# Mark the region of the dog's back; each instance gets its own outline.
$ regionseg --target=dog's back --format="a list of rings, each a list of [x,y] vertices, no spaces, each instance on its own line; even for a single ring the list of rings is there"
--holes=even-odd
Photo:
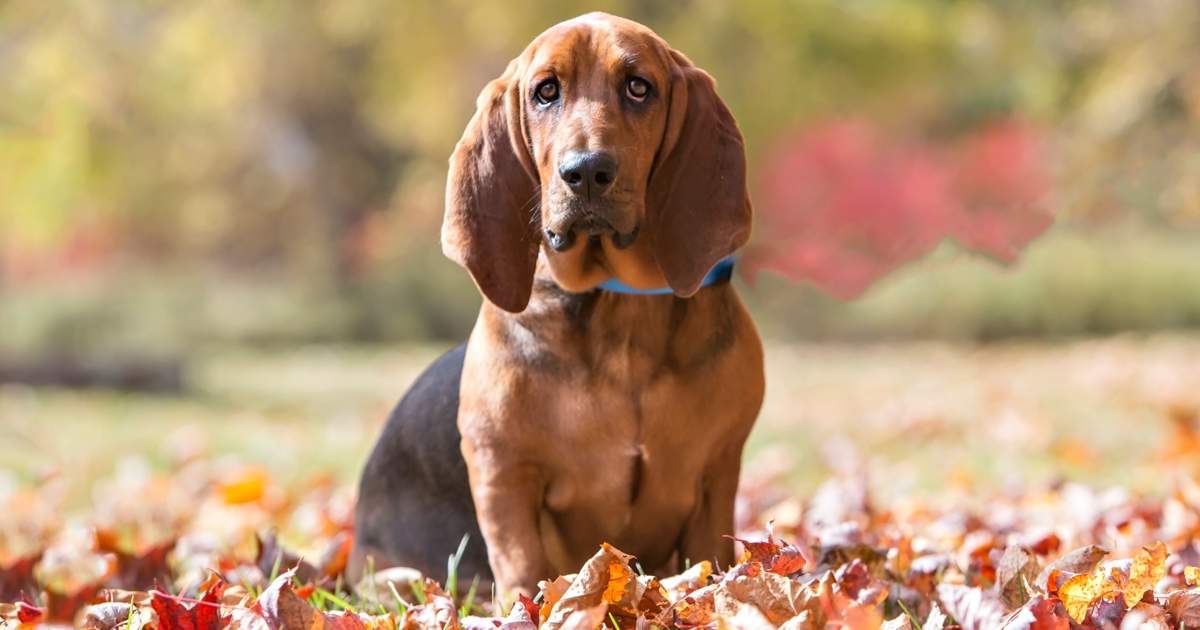
[[[486,549],[475,515],[466,466],[460,451],[460,434],[457,424],[460,384],[466,346],[464,342],[441,356],[420,375],[392,413],[370,457],[361,479],[355,522],[356,546],[349,565],[350,575],[356,578],[375,568],[402,566],[412,567],[443,582],[449,556],[456,551],[464,534],[470,537],[458,573],[467,583],[475,576],[490,580]]]

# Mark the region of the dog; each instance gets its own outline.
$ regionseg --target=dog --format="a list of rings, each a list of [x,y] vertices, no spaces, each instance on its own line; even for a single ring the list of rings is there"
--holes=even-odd
[[[458,576],[491,580],[505,594],[536,593],[538,581],[573,572],[606,541],[635,556],[646,571],[675,572],[685,560],[731,563],[735,497],[743,446],[761,406],[764,388],[762,344],[755,327],[729,280],[729,257],[749,239],[752,218],[743,139],[712,78],[641,23],[593,12],[557,25],[540,34],[478,97],[477,108],[450,160],[442,239],[443,253],[467,269],[485,299],[469,339],[437,360],[414,384],[390,417],[361,477],[350,574],[399,564],[439,575],[465,534],[470,540],[458,564]]]

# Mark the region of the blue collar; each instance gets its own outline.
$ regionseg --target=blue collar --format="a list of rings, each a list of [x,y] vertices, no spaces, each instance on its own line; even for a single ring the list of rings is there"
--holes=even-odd
[[[633,295],[671,295],[675,292],[670,288],[639,289],[630,287],[614,277],[600,284],[597,288],[601,290],[617,293]],[[702,280],[701,288],[730,281],[734,265],[734,258],[730,256],[718,261]]]

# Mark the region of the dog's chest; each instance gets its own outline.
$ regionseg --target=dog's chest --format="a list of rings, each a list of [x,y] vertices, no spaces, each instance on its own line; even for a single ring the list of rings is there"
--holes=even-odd
[[[686,519],[695,506],[705,462],[710,461],[725,423],[720,422],[721,407],[694,400],[694,381],[685,386],[670,374],[640,382],[615,379],[607,384],[592,382],[589,388],[558,396],[554,406],[554,427],[548,436],[555,442],[544,504],[562,547],[558,553],[565,564],[578,563],[594,552],[595,541],[609,541],[653,564],[664,563]],[[638,376],[640,371],[631,367],[631,375]]]

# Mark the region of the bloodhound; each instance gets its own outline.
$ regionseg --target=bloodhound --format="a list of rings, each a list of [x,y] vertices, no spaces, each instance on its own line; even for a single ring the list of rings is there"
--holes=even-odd
[[[554,26],[537,37],[478,98],[476,111],[450,160],[442,241],[444,254],[467,268],[485,299],[470,339],[436,361],[416,382],[394,411],[361,476],[351,574],[400,564],[438,575],[464,535],[471,537],[457,575],[493,578],[501,593],[531,592],[542,579],[575,571],[605,540],[636,556],[647,571],[671,571],[686,559],[731,562],[734,504],[743,445],[761,405],[764,386],[762,347],[757,331],[730,282],[730,255],[748,240],[751,224],[743,140],[729,109],[716,94],[713,79],[646,27],[619,17],[593,13]]]

